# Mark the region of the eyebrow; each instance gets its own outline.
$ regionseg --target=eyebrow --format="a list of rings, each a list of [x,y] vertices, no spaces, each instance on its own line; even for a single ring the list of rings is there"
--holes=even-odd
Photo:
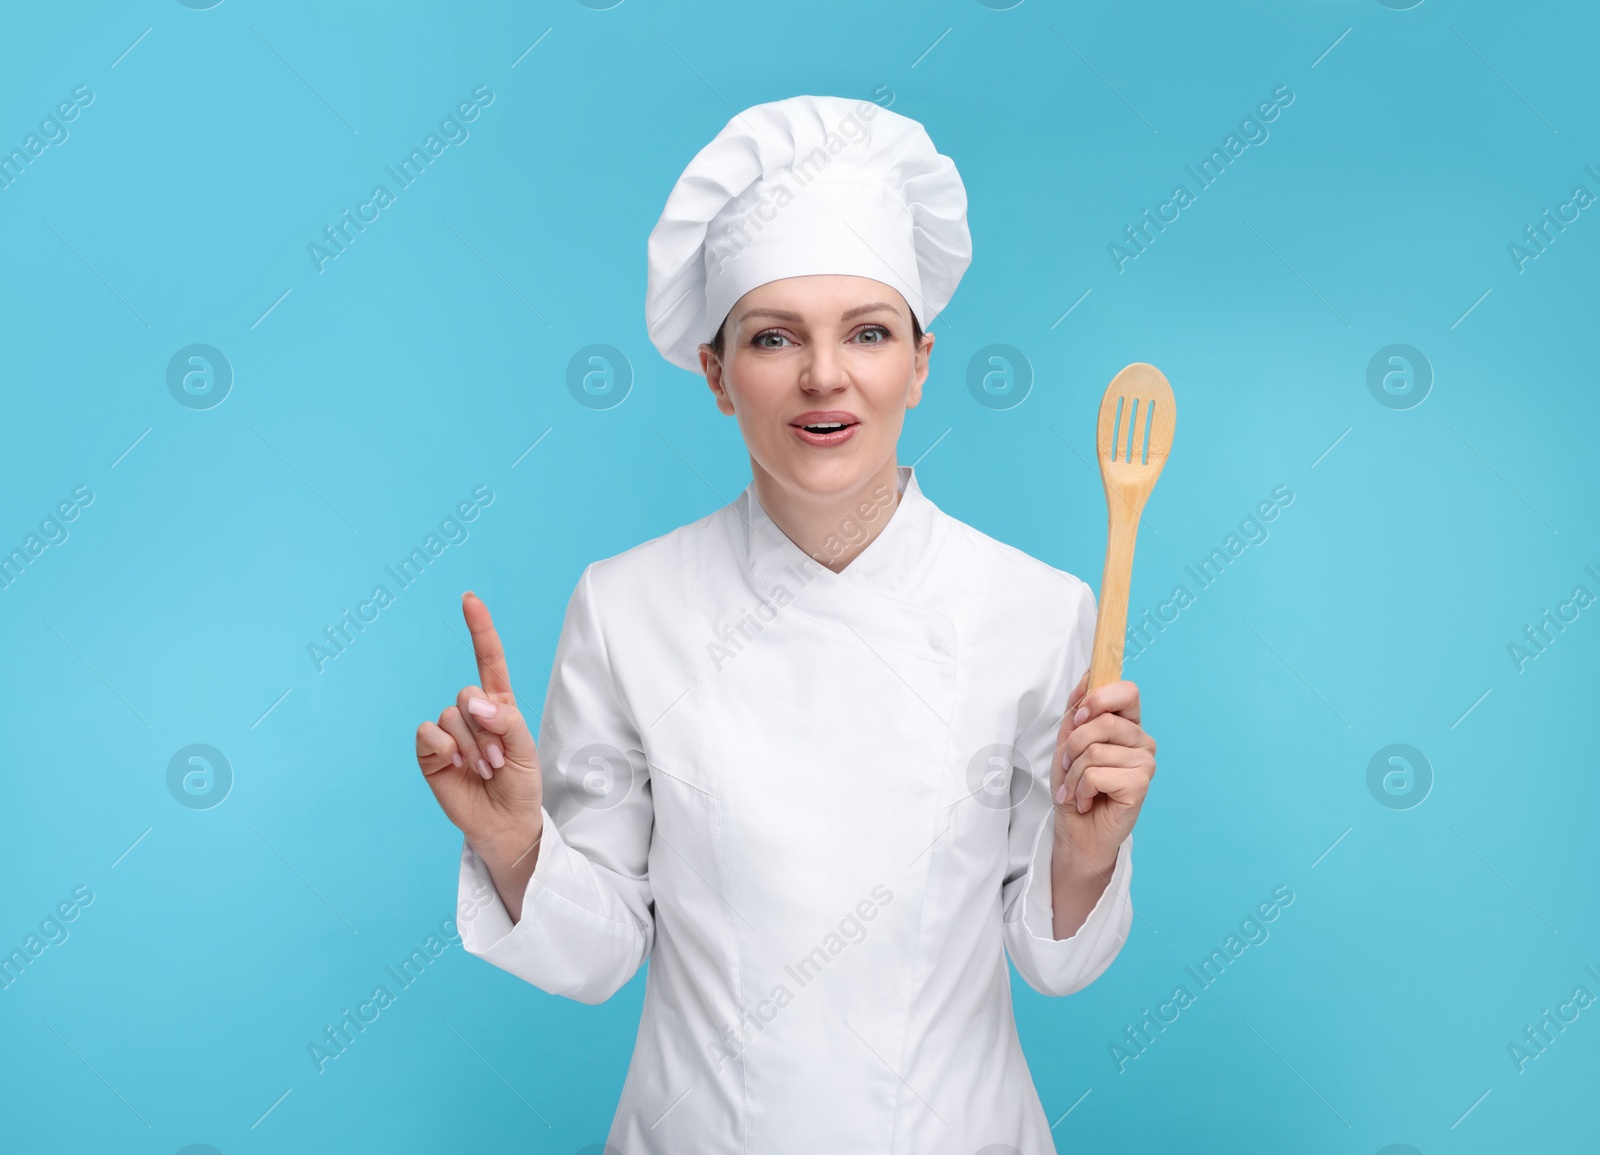
[[[746,311],[739,317],[737,325],[753,316],[762,315],[793,323],[804,323],[805,318],[799,314],[782,310],[758,307]],[[841,320],[846,320],[880,310],[894,311],[894,307],[886,302],[873,302],[849,310],[841,315]]]

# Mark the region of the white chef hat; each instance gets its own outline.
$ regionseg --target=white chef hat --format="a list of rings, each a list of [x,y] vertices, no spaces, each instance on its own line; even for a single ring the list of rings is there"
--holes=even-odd
[[[899,291],[925,331],[946,305],[972,258],[965,189],[952,159],[939,153],[920,123],[865,100],[797,95],[740,112],[694,157],[678,179],[649,238],[646,317],[650,338],[668,362],[698,372],[698,344],[710,342],[735,302],[751,289],[782,277],[845,273],[877,280]]]

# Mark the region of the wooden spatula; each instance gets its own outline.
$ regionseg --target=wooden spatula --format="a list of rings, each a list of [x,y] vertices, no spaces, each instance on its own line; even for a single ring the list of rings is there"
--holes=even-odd
[[[1097,450],[1108,507],[1108,538],[1088,684],[1089,692],[1120,679],[1133,557],[1140,516],[1170,451],[1175,425],[1175,400],[1165,375],[1149,364],[1133,362],[1115,376],[1104,395],[1099,409]]]

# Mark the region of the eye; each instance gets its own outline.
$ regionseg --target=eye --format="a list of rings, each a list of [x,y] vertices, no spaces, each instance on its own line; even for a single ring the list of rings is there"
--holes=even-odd
[[[767,338],[776,338],[786,342],[790,339],[779,329],[769,329],[756,334],[751,341],[752,346],[763,348],[781,348],[783,345],[767,343]]]
[[[877,339],[861,342],[865,344],[881,344],[891,336],[890,332],[882,325],[867,325],[857,333],[857,337],[873,336]]]

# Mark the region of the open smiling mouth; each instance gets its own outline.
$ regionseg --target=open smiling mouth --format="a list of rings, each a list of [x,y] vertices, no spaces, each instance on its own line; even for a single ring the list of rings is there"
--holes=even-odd
[[[853,411],[841,410],[811,410],[798,415],[789,423],[797,437],[805,443],[824,447],[840,444],[850,439],[859,422]]]
[[[805,414],[790,426],[799,440],[809,445],[819,447],[830,447],[844,444],[850,440],[859,423],[848,413]]]

